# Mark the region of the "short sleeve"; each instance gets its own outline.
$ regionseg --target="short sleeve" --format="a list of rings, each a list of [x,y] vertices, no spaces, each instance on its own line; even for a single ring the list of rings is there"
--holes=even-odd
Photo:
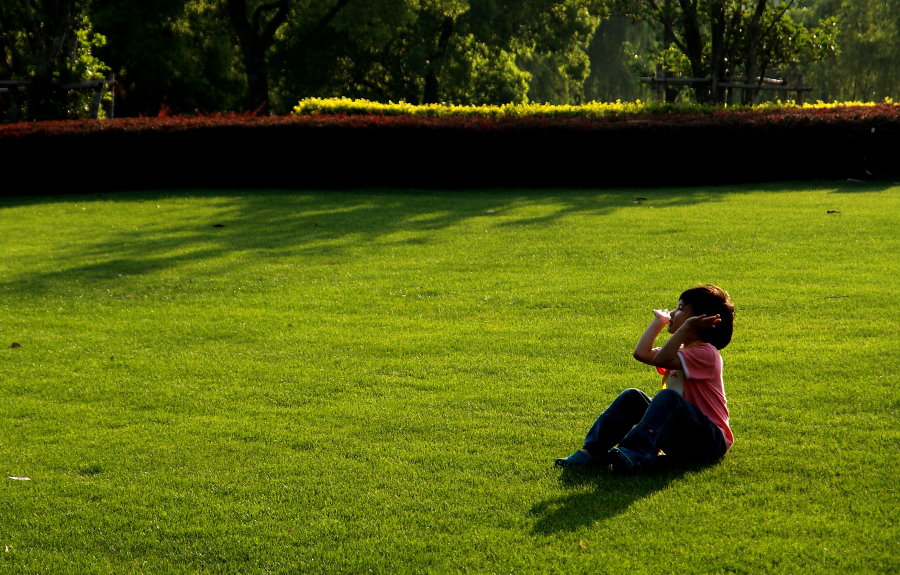
[[[679,350],[678,353],[685,372],[685,376],[690,379],[708,379],[717,376],[717,354],[713,346],[705,345]]]

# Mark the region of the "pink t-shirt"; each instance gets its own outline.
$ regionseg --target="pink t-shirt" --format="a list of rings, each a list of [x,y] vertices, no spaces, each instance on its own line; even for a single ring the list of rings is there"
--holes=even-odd
[[[683,370],[667,370],[658,368],[664,377],[663,382],[665,387],[677,391],[688,401],[694,405],[722,431],[728,449],[735,442],[729,424],[729,415],[722,377],[723,361],[717,349],[712,344],[701,342],[679,350],[678,354]]]

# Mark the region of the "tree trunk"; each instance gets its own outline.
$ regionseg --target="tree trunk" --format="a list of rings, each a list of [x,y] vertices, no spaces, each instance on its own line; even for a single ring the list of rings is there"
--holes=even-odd
[[[744,74],[744,81],[749,84],[756,82],[761,83],[763,79],[756,80],[760,73],[760,64],[758,60],[759,48],[762,41],[761,20],[766,8],[767,0],[758,0],[756,8],[749,24],[746,36],[747,42],[746,60]],[[748,88],[743,91],[742,98],[742,103],[746,105],[751,105],[754,101],[756,96],[757,90]]]
[[[244,59],[247,81],[247,93],[246,104],[248,111],[256,115],[267,115],[269,111],[268,65],[265,59],[265,50],[255,46],[250,46],[244,53]]]
[[[433,104],[440,103],[440,95],[438,75],[441,68],[448,49],[449,42],[454,32],[455,26],[454,18],[450,16],[446,16],[441,20],[439,35],[434,49],[429,56],[424,79],[424,87],[422,101],[423,104]]]
[[[703,43],[697,7],[697,0],[679,0],[683,21],[685,53],[689,60],[693,77],[700,78],[707,76],[703,61]],[[707,103],[710,99],[710,90],[708,85],[700,84],[694,84],[694,92],[698,103]]]
[[[246,0],[228,0],[227,5],[229,18],[235,31],[242,54],[247,80],[247,109],[255,114],[266,115],[269,111],[268,65],[265,55],[267,50],[273,43],[278,28],[286,21],[289,7],[289,0],[280,0],[260,6],[253,13],[252,20],[248,20],[247,5]]]
[[[663,44],[667,47],[676,41],[673,24],[670,20],[663,24]],[[664,86],[664,95],[666,103],[674,103],[680,90],[676,86],[668,85],[668,84]],[[665,5],[664,14],[671,14],[671,4],[672,0],[666,0]],[[664,70],[664,74],[668,76],[670,71],[668,70]]]
[[[725,22],[725,10],[724,3],[713,1],[711,5],[711,36],[710,73],[711,83],[710,87],[711,97],[714,103],[724,102],[725,92],[719,87],[719,83],[725,79],[726,69],[724,56],[726,27]]]

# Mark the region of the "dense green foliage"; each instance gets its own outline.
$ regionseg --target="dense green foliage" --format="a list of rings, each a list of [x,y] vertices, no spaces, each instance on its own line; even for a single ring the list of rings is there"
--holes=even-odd
[[[0,119],[16,118],[21,110],[28,110],[28,118],[36,120],[58,119],[67,115],[84,116],[89,112],[91,93],[67,90],[67,86],[84,81],[103,79],[111,69],[95,56],[95,51],[105,46],[106,38],[94,31],[86,2],[79,0],[37,3],[2,0],[0,4],[0,82],[28,81],[32,85],[26,91],[16,84],[0,86]]]
[[[684,78],[705,78],[710,81],[689,86],[698,102],[724,102],[733,100],[732,88],[719,86],[728,82],[758,87],[766,76],[779,71],[786,65],[796,61],[806,63],[818,61],[834,54],[837,48],[835,40],[837,29],[834,19],[830,18],[815,22],[808,28],[794,21],[789,11],[795,1],[739,0],[699,2],[661,2],[638,0],[620,0],[624,12],[634,18],[654,22],[662,31],[661,49],[657,56],[658,65],[666,75]],[[742,89],[742,103],[749,104],[756,100],[757,89]],[[674,99],[676,90],[669,90],[668,99]]]
[[[889,97],[896,99],[900,93],[900,3],[881,0],[823,0],[811,3],[800,16],[811,20],[826,15],[833,15],[838,19],[838,35],[837,39],[838,53],[834,60],[818,62],[809,66],[793,65],[794,75],[802,74],[811,85],[815,86],[820,97],[828,99],[843,98],[855,100],[876,101]]]
[[[485,574],[706,573],[828,575],[897,573],[897,384],[891,357],[896,354],[900,187],[839,183],[642,190],[521,190],[181,191],[33,197],[27,193],[0,198],[3,408],[0,412],[0,569],[9,573],[69,575],[194,574]],[[552,459],[571,453],[598,412],[624,387],[657,390],[659,375],[629,356],[655,307],[672,307],[680,290],[708,280],[728,289],[738,306],[735,339],[723,352],[735,446],[718,466],[633,478],[562,472]]]
[[[900,97],[900,6],[879,0],[788,0],[761,4],[745,2],[700,2],[693,20],[678,10],[678,4],[621,0],[548,0],[514,3],[474,0],[439,2],[412,0],[331,0],[327,2],[237,0],[95,0],[30,1],[0,0],[0,81],[38,81],[36,85],[0,93],[0,113],[5,121],[86,116],[91,93],[58,90],[61,84],[113,74],[118,82],[114,106],[106,106],[106,115],[126,116],[244,111],[285,114],[303,97],[344,97],[415,103],[498,104],[532,102],[563,104],[652,98],[653,89],[639,81],[642,76],[654,76],[656,65],[664,62],[672,74],[715,75],[721,81],[759,74],[806,82],[812,89],[808,99],[828,101],[876,101]],[[698,86],[696,98],[750,102],[783,97],[776,92],[707,93],[709,86]],[[688,92],[672,88],[668,98],[688,99]],[[758,16],[753,6],[765,6]]]

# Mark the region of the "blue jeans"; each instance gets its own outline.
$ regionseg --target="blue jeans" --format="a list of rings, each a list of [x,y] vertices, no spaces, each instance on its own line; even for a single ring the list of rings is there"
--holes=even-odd
[[[689,462],[712,461],[722,457],[727,449],[724,437],[720,429],[695,406],[686,400],[678,392],[668,389],[660,390],[652,399],[641,390],[632,388],[622,392],[597,419],[585,437],[584,448],[593,455],[601,457],[611,448],[617,445],[628,449],[648,458],[656,457],[660,449],[673,460]]]

